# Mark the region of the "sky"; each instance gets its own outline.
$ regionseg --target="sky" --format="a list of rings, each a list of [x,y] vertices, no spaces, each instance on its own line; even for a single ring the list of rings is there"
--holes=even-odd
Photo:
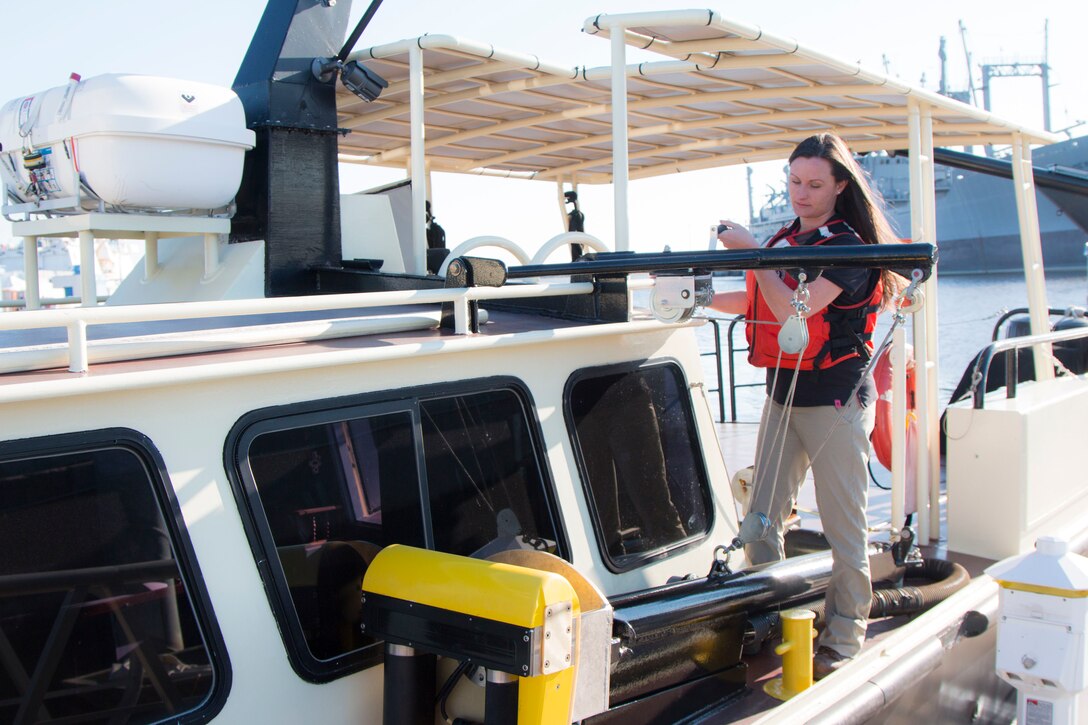
[[[980,84],[979,62],[1039,62],[1043,59],[1047,21],[1053,131],[1088,121],[1088,79],[1082,29],[1088,25],[1088,4],[1078,0],[1014,4],[979,0],[917,0],[909,5],[855,0],[696,3],[663,0],[384,0],[357,46],[361,48],[430,33],[456,35],[535,55],[560,66],[602,66],[609,62],[609,42],[580,32],[585,19],[595,14],[709,7],[727,18],[752,24],[832,55],[936,91],[940,72],[938,53],[940,38],[945,36],[949,88],[966,89],[969,77],[959,25],[963,21],[976,87]],[[110,72],[126,72],[182,78],[230,86],[264,7],[263,0],[189,0],[179,3],[115,0],[93,4],[80,0],[55,0],[45,5],[51,18],[6,36],[3,53],[8,67],[0,76],[0,104],[64,84],[72,71],[87,77]],[[639,251],[707,248],[710,227],[722,218],[747,220],[750,199],[743,169],[720,169],[632,182],[630,198],[632,247]],[[432,194],[437,220],[446,228],[449,247],[478,234],[506,236],[531,252],[563,229],[554,183],[434,174]],[[1042,128],[1042,91],[1039,77],[998,79],[993,87],[993,111],[1026,125]],[[579,189],[587,230],[612,245],[612,204],[610,188],[584,185]],[[400,170],[350,168],[341,173],[341,190],[348,193],[402,178]],[[757,207],[769,189],[783,180],[782,164],[770,163],[755,167],[753,189]],[[366,10],[367,0],[354,0],[352,22]],[[0,245],[11,239],[10,225],[0,222]],[[1086,124],[1072,131],[1073,135],[1088,134]]]

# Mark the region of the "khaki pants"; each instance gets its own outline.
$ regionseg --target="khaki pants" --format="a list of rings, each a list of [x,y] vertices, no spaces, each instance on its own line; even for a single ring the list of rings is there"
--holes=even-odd
[[[875,405],[860,410],[856,403],[842,413],[835,406],[795,407],[790,411],[788,424],[782,429],[786,409],[768,398],[763,411],[757,447],[753,493],[749,510],[764,512],[772,523],[772,531],[766,539],[746,546],[747,557],[753,565],[784,559],[784,521],[791,511],[808,468],[812,468],[818,510],[824,532],[832,548],[833,566],[826,597],[826,625],[818,643],[849,657],[856,656],[864,641],[871,596],[867,548],[867,504],[869,439],[875,420]]]

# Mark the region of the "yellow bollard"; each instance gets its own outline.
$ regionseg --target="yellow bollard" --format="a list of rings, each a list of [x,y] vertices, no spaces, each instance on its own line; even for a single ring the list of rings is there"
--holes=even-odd
[[[816,635],[813,625],[815,615],[811,610],[796,609],[783,612],[780,616],[783,642],[775,648],[775,653],[783,657],[782,677],[771,680],[764,684],[764,692],[780,700],[786,700],[810,687],[813,683],[813,651],[812,642]]]

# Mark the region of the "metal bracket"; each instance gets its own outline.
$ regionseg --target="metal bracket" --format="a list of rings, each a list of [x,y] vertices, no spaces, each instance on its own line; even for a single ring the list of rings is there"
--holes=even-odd
[[[448,264],[445,280],[445,288],[500,287],[504,285],[507,277],[505,265],[500,261],[491,259],[472,257],[458,257]],[[479,302],[474,300],[460,300],[452,302],[443,303],[441,325],[442,329],[451,329],[462,334],[479,332]]]

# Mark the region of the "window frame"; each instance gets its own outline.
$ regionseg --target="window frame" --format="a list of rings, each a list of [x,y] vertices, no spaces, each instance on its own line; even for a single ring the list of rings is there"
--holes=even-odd
[[[581,489],[591,520],[593,533],[602,562],[611,573],[620,574],[666,559],[696,546],[710,536],[715,524],[715,510],[712,484],[700,438],[694,403],[690,392],[679,397],[687,402],[688,420],[687,433],[692,442],[696,459],[694,463],[702,473],[702,491],[707,517],[705,529],[700,533],[681,539],[670,545],[626,556],[622,562],[616,560],[609,552],[596,500],[589,479],[588,471],[571,404],[574,387],[584,380],[620,373],[638,372],[655,368],[674,368],[683,391],[690,391],[691,387],[682,365],[675,358],[669,357],[648,361],[644,360],[584,368],[574,371],[568,378],[563,391],[563,413],[581,484]]]
[[[420,511],[423,518],[422,529],[426,548],[434,549],[434,516],[430,506],[420,414],[420,401],[506,390],[513,393],[522,407],[535,456],[548,514],[555,528],[557,550],[564,559],[570,560],[570,548],[563,522],[535,402],[523,380],[510,376],[495,376],[300,402],[254,410],[244,415],[235,423],[227,437],[224,453],[225,465],[249,544],[292,667],[303,680],[316,683],[326,683],[384,662],[383,644],[379,642],[327,660],[319,660],[312,655],[292,603],[290,591],[277,558],[276,548],[248,461],[249,444],[258,434],[309,425],[405,411],[411,415],[415,460],[419,474]]]
[[[200,706],[185,713],[172,715],[169,719],[181,723],[203,723],[211,720],[221,712],[230,694],[233,676],[227,648],[182,513],[163,458],[149,437],[132,429],[117,427],[15,440],[0,441],[0,460],[16,458],[41,458],[115,448],[126,450],[140,460],[148,474],[148,483],[168,531],[178,569],[193,609],[193,617],[204,639],[209,661],[213,668],[213,684],[208,696]]]

